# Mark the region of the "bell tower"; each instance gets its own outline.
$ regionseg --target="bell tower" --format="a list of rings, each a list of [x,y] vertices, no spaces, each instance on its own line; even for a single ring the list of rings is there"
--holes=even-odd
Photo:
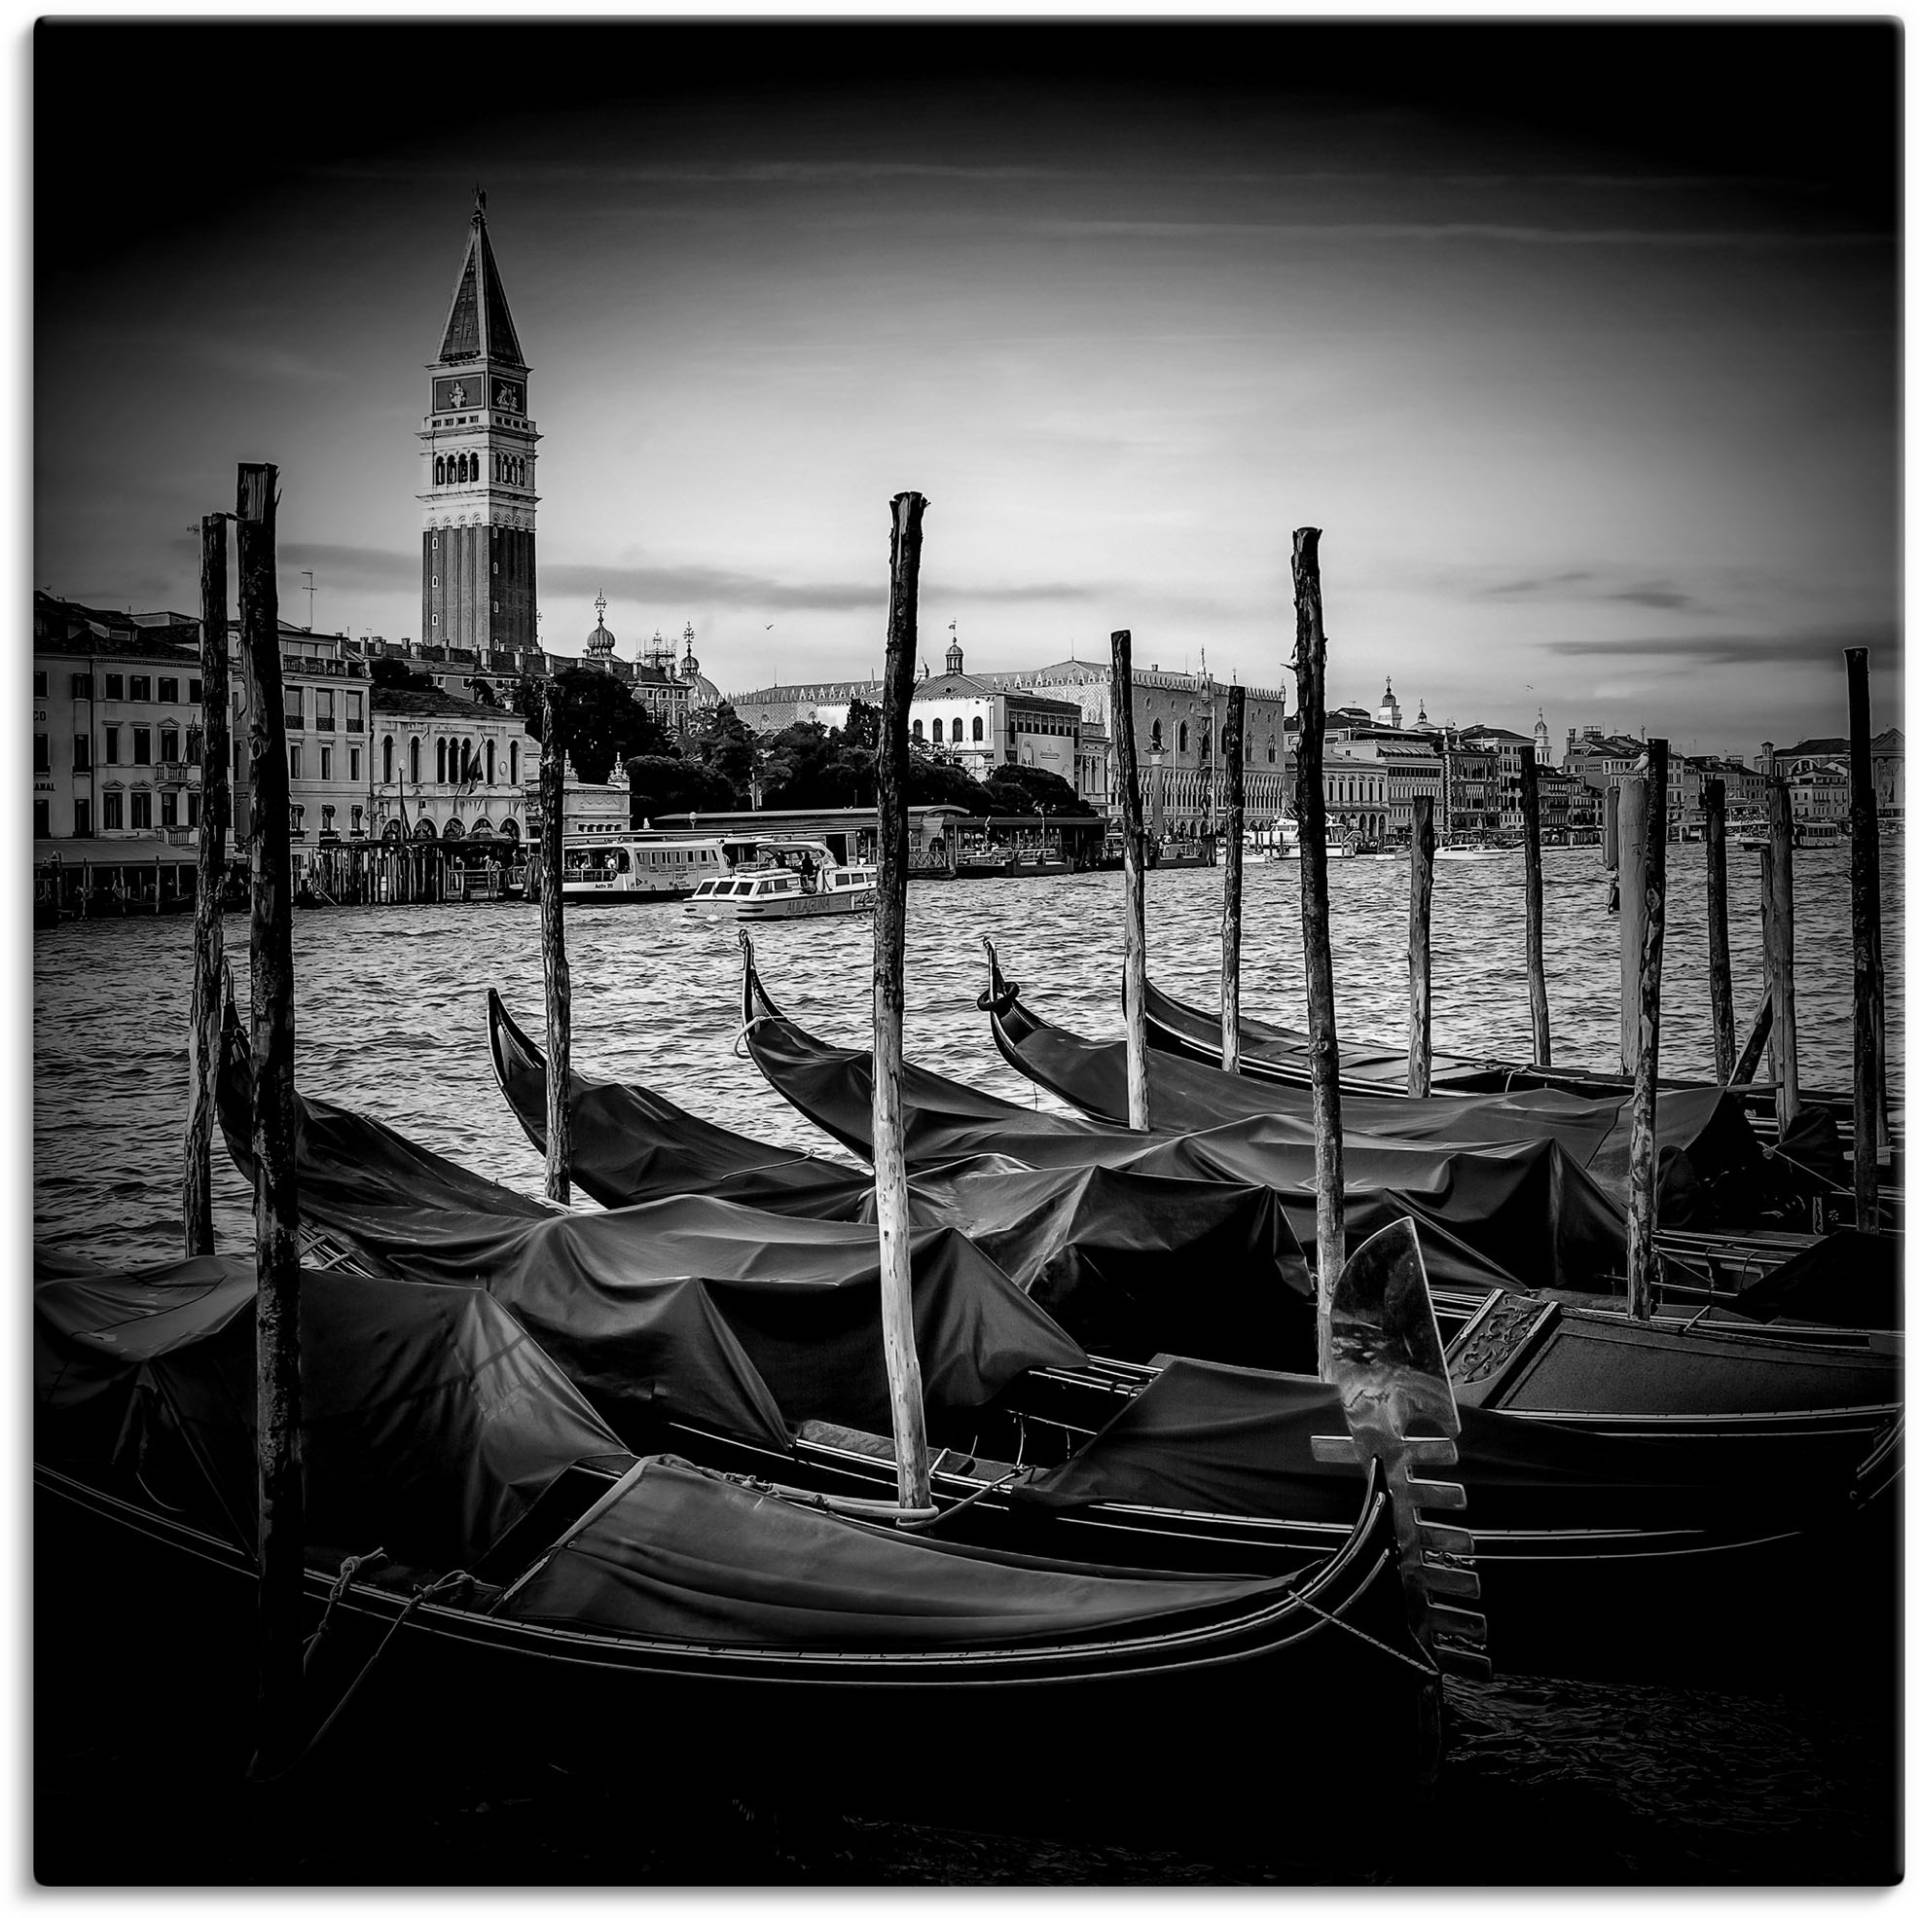
[[[418,437],[422,444],[422,641],[483,650],[536,650],[535,479],[537,433],[528,414],[526,365],[510,313],[487,230],[485,194],[476,189],[467,245],[437,357],[430,365],[430,408]]]

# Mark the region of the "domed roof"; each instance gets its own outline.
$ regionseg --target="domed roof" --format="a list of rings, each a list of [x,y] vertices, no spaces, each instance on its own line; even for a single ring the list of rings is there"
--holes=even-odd
[[[603,667],[611,664],[616,636],[605,626],[604,613],[607,602],[603,594],[594,601],[598,617],[596,626],[586,639],[585,654],[589,662]]]
[[[696,673],[690,683],[688,702],[689,709],[696,711],[712,711],[723,701],[723,695],[715,684],[703,675]]]

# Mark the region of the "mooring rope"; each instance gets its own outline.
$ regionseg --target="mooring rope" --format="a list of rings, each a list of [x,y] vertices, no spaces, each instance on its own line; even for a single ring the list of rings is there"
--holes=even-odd
[[[1325,1621],[1337,1626],[1392,1658],[1427,1676],[1442,1677],[1441,1668],[1429,1656],[1425,1661],[1417,1660],[1378,1639],[1346,1620],[1317,1606],[1303,1596],[1296,1593],[1296,1601],[1306,1610]]]

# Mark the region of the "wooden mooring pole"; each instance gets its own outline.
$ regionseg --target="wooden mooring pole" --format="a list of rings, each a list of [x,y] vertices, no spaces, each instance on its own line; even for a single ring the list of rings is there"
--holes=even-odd
[[[1424,794],[1414,798],[1410,850],[1409,934],[1408,938],[1409,1006],[1408,1092],[1412,1097],[1426,1097],[1430,1090],[1431,1054],[1431,911],[1435,841],[1433,796]]]
[[[212,1213],[211,1154],[222,1031],[223,903],[230,782],[226,515],[209,513],[201,522],[202,806],[198,841],[194,931],[194,966],[190,1017],[188,1109],[182,1209],[185,1256],[211,1255],[215,1249]]]
[[[1706,856],[1706,904],[1711,1012],[1716,1078],[1722,1087],[1731,1085],[1736,1064],[1736,1036],[1732,986],[1726,858],[1725,781],[1710,778],[1703,781],[1702,792]]]
[[[925,496],[910,491],[893,497],[887,646],[877,764],[879,880],[874,913],[872,1135],[880,1252],[882,1327],[890,1396],[898,1502],[904,1511],[923,1511],[932,1505],[923,1392],[914,1330],[909,1208],[902,1095],[905,937],[910,826],[907,805],[909,715],[917,656],[917,599]]]
[[[1619,898],[1618,924],[1620,969],[1620,1054],[1622,1075],[1631,1080],[1637,1067],[1640,1029],[1639,979],[1645,932],[1645,883],[1649,806],[1645,775],[1639,773],[1617,782],[1617,843]]]
[[[546,1053],[547,1087],[545,1196],[564,1204],[570,1197],[569,1172],[571,1156],[570,1077],[570,973],[565,947],[561,877],[564,830],[565,758],[561,702],[551,679],[545,688],[540,772],[542,881],[540,892],[540,923],[546,1002]]]
[[[1113,672],[1112,713],[1116,769],[1122,803],[1125,883],[1123,984],[1127,1066],[1128,1122],[1131,1129],[1144,1132],[1151,1127],[1145,1006],[1146,890],[1146,840],[1134,723],[1130,628],[1111,633]]]
[[[1770,855],[1769,894],[1766,937],[1776,1063],[1775,1100],[1776,1128],[1782,1138],[1799,1111],[1794,979],[1793,836],[1790,793],[1784,779],[1774,778],[1768,784]]]
[[[294,1122],[294,1013],[288,759],[285,739],[276,573],[277,467],[265,463],[239,466],[236,537],[251,776],[251,1052],[256,1260],[257,1436],[257,1734],[251,1775],[270,1780],[291,1763],[300,1748],[304,1515],[299,1436],[301,1413],[298,1214]]]
[[[1322,775],[1325,716],[1325,636],[1318,559],[1319,528],[1297,528],[1292,539],[1297,639],[1294,663],[1299,691],[1300,717],[1296,810],[1300,826],[1302,921],[1308,1004],[1309,1049],[1315,1134],[1316,1246],[1319,1298],[1319,1355],[1323,1377],[1330,1359],[1328,1306],[1333,1285],[1344,1264],[1344,1173],[1326,863],[1326,811]]]
[[[1849,704],[1850,758],[1851,891],[1854,981],[1854,1065],[1853,1088],[1854,1190],[1858,1228],[1869,1233],[1880,1231],[1877,1150],[1886,1123],[1883,1108],[1883,996],[1877,800],[1873,777],[1868,648],[1845,649]]]
[[[1654,1241],[1657,1225],[1657,1162],[1656,1095],[1659,1051],[1661,970],[1663,960],[1668,743],[1662,738],[1648,741],[1648,767],[1643,786],[1649,828],[1644,837],[1641,865],[1642,936],[1635,995],[1638,1038],[1633,1076],[1628,1176],[1627,1300],[1630,1317],[1650,1320],[1659,1265]]]
[[[1542,858],[1538,773],[1532,745],[1519,748],[1525,867],[1526,948],[1535,1064],[1543,1067],[1552,1065],[1552,1052],[1544,960]]]
[[[1221,1021],[1223,1069],[1238,1074],[1240,1067],[1240,952],[1245,816],[1245,761],[1243,743],[1246,688],[1237,683],[1229,687],[1221,747],[1226,773],[1226,804],[1222,938]]]

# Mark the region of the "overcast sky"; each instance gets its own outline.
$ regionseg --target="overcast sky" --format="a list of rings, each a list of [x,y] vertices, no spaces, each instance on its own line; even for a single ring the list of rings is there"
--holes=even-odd
[[[704,668],[725,690],[876,671],[884,643],[889,496],[927,494],[921,650],[937,667],[951,619],[977,669],[1105,655],[1112,627],[1131,626],[1136,660],[1292,686],[1291,529],[1321,526],[1332,703],[1377,703],[1388,674],[1409,715],[1511,725],[1663,732],[1678,750],[1735,750],[1846,727],[1843,646],[1871,645],[1879,722],[1900,704],[1895,28],[1774,24],[1307,28],[488,27],[446,24],[189,29],[78,24],[36,36],[35,584],[99,605],[197,609],[197,518],[231,503],[237,461],[279,463],[282,611],[321,629],[419,636],[419,427],[477,181],[524,351],[540,445],[538,551],[543,643],[578,654],[602,590],[622,654],[693,623]],[[272,104],[253,126],[239,72]]]

